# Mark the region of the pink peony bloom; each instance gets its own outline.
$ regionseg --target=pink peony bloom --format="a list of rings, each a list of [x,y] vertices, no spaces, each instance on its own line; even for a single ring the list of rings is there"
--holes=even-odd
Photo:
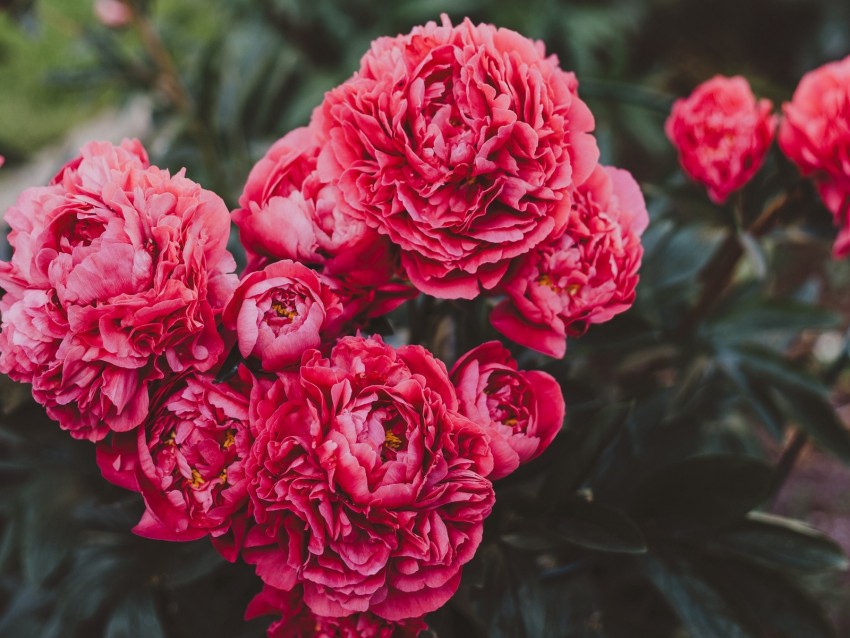
[[[268,372],[278,371],[298,361],[306,350],[319,347],[327,336],[336,331],[343,310],[339,300],[320,280],[314,271],[289,260],[271,263],[262,270],[251,273],[242,280],[223,311],[223,323],[228,329],[236,330],[239,350],[243,357],[256,356],[261,360],[263,369]]]
[[[326,182],[337,183],[346,212],[388,236],[401,250],[401,262],[414,285],[425,293],[444,298],[475,298],[482,289],[494,289],[512,261],[549,237],[560,235],[568,221],[573,189],[589,175],[598,158],[591,113],[577,95],[575,76],[560,69],[554,56],[546,57],[542,43],[534,42],[513,31],[465,21],[454,28],[444,15],[441,27],[431,22],[405,36],[377,39],[352,78],[327,94],[311,123],[322,145],[318,163],[319,176]]]
[[[2,167],[5,163],[5,157],[1,155],[0,156],[0,167]]]
[[[629,308],[634,301],[642,250],[640,238],[648,223],[646,205],[638,185],[627,171],[610,167],[597,167],[592,175],[579,189],[575,197],[575,209],[562,236],[539,247],[519,264],[502,287],[509,297],[491,312],[491,323],[497,330],[517,343],[554,357],[564,357],[567,335],[582,335],[591,324],[604,322]]]
[[[280,619],[272,623],[267,632],[268,638],[415,638],[428,627],[421,617],[394,622],[388,621],[371,613],[358,613],[345,617],[325,617],[316,615],[304,604],[302,592],[297,588],[289,592],[275,589],[267,585],[249,604],[245,616],[246,620],[266,615],[278,615]]]
[[[745,185],[759,169],[772,142],[776,126],[776,117],[771,114],[772,103],[767,99],[756,100],[746,79],[739,76],[729,78],[718,75],[698,86],[690,96],[675,102],[665,125],[666,135],[678,151],[682,168],[691,178],[707,187],[709,196],[716,203],[723,203],[730,194]]]
[[[136,479],[146,505],[146,511],[134,529],[138,535],[159,540],[186,541],[211,535],[228,560],[235,560],[245,524],[243,511],[247,504],[247,486],[243,467],[253,441],[248,424],[248,399],[254,385],[252,375],[243,366],[233,382],[218,385],[207,375],[188,376],[151,416],[145,426],[137,429],[137,452]]]
[[[126,26],[133,20],[133,10],[126,0],[95,0],[94,5],[94,13],[99,22],[105,26],[111,28],[121,28]]]
[[[13,255],[9,263],[0,262],[0,285],[6,292],[0,303],[2,330],[0,337],[0,370],[18,381],[33,383],[33,396],[73,437],[99,441],[111,430],[119,432],[135,429],[148,415],[148,385],[168,374],[210,370],[223,352],[223,343],[216,330],[216,317],[236,283],[233,257],[225,250],[229,231],[229,213],[220,198],[179,174],[173,176],[150,165],[139,142],[124,142],[119,148],[106,143],[91,143],[46,186],[27,189],[7,213]]]
[[[833,249],[835,257],[844,257],[850,254],[850,55],[843,60],[829,63],[804,75],[795,91],[792,101],[783,105],[784,118],[779,133],[779,143],[782,150],[798,167],[803,175],[813,177],[819,193],[826,207],[831,211],[840,230]]]
[[[560,430],[564,420],[565,404],[560,386],[551,375],[540,371],[521,371],[507,349],[499,341],[489,341],[468,352],[459,359],[451,371],[451,378],[456,388],[459,400],[459,412],[487,430],[491,438],[491,447],[494,457],[494,469],[489,478],[495,480],[508,475],[519,466],[539,456],[549,445]]]
[[[368,611],[392,621],[421,616],[442,606],[458,588],[462,566],[471,559],[482,538],[483,522],[495,502],[492,486],[487,478],[494,466],[488,438],[483,429],[457,412],[457,398],[444,365],[418,345],[392,349],[377,338],[347,337],[339,340],[326,359],[317,351],[305,353],[299,374],[281,377],[251,410],[252,426],[258,434],[245,468],[255,525],[247,533],[243,555],[267,585],[285,590],[302,585],[306,605],[319,616],[341,617]]]
[[[240,200],[240,208],[233,212],[233,219],[239,230],[248,258],[248,272],[260,269],[268,263],[283,259],[298,261],[317,270],[323,279],[343,300],[345,320],[354,320],[386,314],[416,293],[396,276],[399,268],[397,253],[387,240],[361,221],[344,214],[338,202],[339,192],[334,184],[321,181],[316,171],[316,162],[320,150],[312,130],[299,127],[277,141],[251,171]]]

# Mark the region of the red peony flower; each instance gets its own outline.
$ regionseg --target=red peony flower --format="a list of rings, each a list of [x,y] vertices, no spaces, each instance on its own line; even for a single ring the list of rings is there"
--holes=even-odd
[[[639,238],[648,224],[646,206],[638,185],[627,171],[610,167],[598,167],[576,194],[574,211],[564,235],[539,247],[519,264],[502,287],[509,297],[491,312],[491,323],[497,330],[517,343],[554,357],[564,357],[567,335],[582,335],[592,323],[601,323],[628,309],[634,301],[642,250]]]
[[[825,205],[834,214],[835,224],[841,227],[833,249],[835,257],[844,257],[850,254],[850,55],[843,60],[829,63],[804,75],[795,91],[792,101],[783,105],[784,118],[779,133],[779,143],[782,150],[798,167],[803,175],[812,176]]]
[[[226,251],[230,215],[220,198],[179,174],[173,176],[150,165],[139,142],[124,142],[119,148],[106,143],[90,143],[83,148],[80,156],[63,168],[49,186],[27,189],[5,216],[12,229],[8,239],[15,250],[10,263],[0,262],[0,284],[6,292],[0,304],[3,319],[0,335],[0,370],[18,381],[32,382],[34,398],[46,407],[48,414],[75,437],[98,441],[111,430],[121,432],[133,429],[148,416],[148,384],[168,374],[210,370],[224,350],[216,328],[216,317],[236,283],[233,257]]]
[[[336,185],[321,181],[315,169],[320,148],[312,131],[307,128],[298,128],[277,141],[251,171],[240,200],[240,208],[232,213],[248,257],[247,272],[253,272],[274,261],[285,259],[298,261],[317,270],[324,280],[342,299],[346,321],[386,314],[416,293],[396,276],[399,267],[397,254],[389,242],[361,221],[344,214],[338,202],[339,193]]]
[[[490,436],[495,466],[489,478],[495,480],[508,475],[519,466],[539,456],[549,445],[562,426],[565,412],[565,403],[560,386],[551,375],[540,371],[521,371],[507,349],[499,341],[489,341],[468,352],[459,359],[451,371],[451,378],[456,388],[459,400],[459,412],[486,429]]]
[[[299,374],[281,377],[251,411],[252,426],[258,434],[245,469],[255,526],[248,531],[243,556],[268,585],[287,591],[301,584],[305,602],[315,615],[338,617],[369,611],[387,620],[411,619],[436,609],[448,600],[459,585],[461,566],[471,559],[482,537],[482,524],[495,502],[491,482],[485,478],[493,469],[493,458],[485,431],[457,412],[457,398],[444,366],[420,346],[407,346],[394,350],[377,338],[347,337],[339,340],[326,359],[317,351],[305,354]]]
[[[678,151],[682,168],[691,178],[707,187],[709,196],[716,203],[723,203],[732,192],[744,186],[760,168],[772,141],[776,126],[776,117],[771,115],[772,103],[767,99],[756,100],[746,79],[739,76],[730,78],[719,75],[699,85],[689,97],[675,102],[665,125],[667,136]]]
[[[261,360],[264,371],[270,372],[280,370],[298,361],[306,350],[320,347],[324,337],[337,329],[342,310],[339,299],[320,280],[312,270],[289,260],[271,263],[262,270],[251,273],[242,280],[223,311],[223,322],[228,329],[236,330],[239,350],[243,357],[256,356]]]
[[[139,535],[160,540],[179,541],[193,540],[208,535],[221,540],[219,547],[229,560],[235,560],[244,525],[239,514],[247,504],[247,486],[243,467],[253,440],[248,425],[248,397],[254,386],[252,375],[243,367],[235,381],[228,384],[217,384],[207,375],[190,376],[185,381],[185,387],[173,393],[151,417],[145,427],[138,429],[138,452],[137,479],[147,509],[134,531]],[[237,539],[223,537],[228,533]]]
[[[415,638],[428,627],[422,618],[413,618],[396,622],[388,621],[371,613],[359,613],[344,617],[325,617],[314,614],[303,602],[303,595],[299,588],[287,592],[267,586],[250,602],[246,611],[245,619],[250,620],[263,615],[280,615],[280,619],[272,623],[267,632],[268,638]]]
[[[559,69],[555,56],[546,57],[543,46],[507,29],[472,24],[468,19],[455,28],[444,15],[441,27],[431,22],[402,37],[378,39],[363,59],[358,74],[326,95],[324,102],[314,113],[312,124],[322,145],[318,163],[319,176],[326,182],[337,183],[346,212],[388,236],[401,250],[402,263],[415,286],[425,293],[444,298],[472,298],[498,284],[513,259],[550,237],[561,235],[570,214],[572,190],[589,175],[598,158],[598,149],[590,133],[594,124],[592,114],[576,94],[576,77]]]

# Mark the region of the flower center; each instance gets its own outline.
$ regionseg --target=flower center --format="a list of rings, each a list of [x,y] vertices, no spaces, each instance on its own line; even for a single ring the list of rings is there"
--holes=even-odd
[[[272,308],[278,316],[287,319],[291,321],[297,317],[298,313],[290,306],[280,301],[276,301],[272,303]]]

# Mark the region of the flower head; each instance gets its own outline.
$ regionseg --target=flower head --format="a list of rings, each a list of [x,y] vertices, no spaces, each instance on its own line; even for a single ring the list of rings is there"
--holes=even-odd
[[[389,621],[420,616],[441,606],[457,589],[462,565],[471,559],[481,539],[483,519],[489,514],[495,496],[487,477],[494,467],[487,433],[457,412],[457,398],[444,366],[420,346],[408,346],[394,350],[376,338],[348,337],[339,340],[326,358],[317,351],[305,354],[299,373],[282,376],[250,412],[257,438],[246,466],[255,527],[249,530],[243,555],[267,584],[286,591],[301,584],[305,602],[313,613],[323,616],[344,616],[368,610]]]
[[[812,176],[823,202],[832,213],[836,224],[841,228],[832,252],[837,258],[850,254],[850,55],[843,60],[829,63],[805,74],[794,93],[792,101],[783,105],[784,116],[779,133],[779,143],[782,150],[798,167],[804,176]]]
[[[560,235],[566,224],[575,187],[590,174],[599,154],[590,132],[595,124],[590,111],[577,95],[575,76],[560,69],[554,56],[546,56],[542,45],[511,31],[467,20],[454,27],[444,15],[441,26],[431,22],[397,38],[379,38],[362,60],[359,72],[327,95],[310,122],[322,146],[317,171],[324,181],[337,183],[345,211],[385,235],[401,249],[401,261],[411,281],[421,291],[443,298],[471,298],[498,285],[512,260],[548,238]]]
[[[520,344],[554,357],[564,357],[567,335],[582,335],[591,324],[604,322],[629,308],[634,300],[643,249],[639,240],[648,223],[646,206],[638,185],[627,171],[610,167],[599,167],[579,189],[574,199],[574,212],[563,235],[538,247],[520,263],[502,286],[508,298],[497,306],[491,314],[491,324],[503,334]]]
[[[230,217],[222,199],[179,174],[173,175],[150,165],[139,142],[124,142],[120,147],[105,143],[90,143],[47,186],[27,189],[5,216],[12,229],[9,238],[14,251],[10,262],[0,262],[0,284],[6,292],[0,304],[3,319],[0,335],[0,370],[18,381],[32,382],[34,398],[46,407],[48,414],[76,437],[99,441],[111,430],[121,432],[135,428],[148,416],[148,384],[169,374],[210,370],[224,350],[216,328],[216,317],[235,284],[234,260],[226,249]]]
[[[776,126],[776,117],[771,114],[772,103],[767,99],[756,100],[746,79],[739,76],[729,78],[718,75],[698,86],[689,97],[675,101],[665,126],[667,136],[677,149],[682,167],[691,178],[707,187],[710,198],[717,203],[722,203],[732,193],[748,182],[761,166],[772,141]]]

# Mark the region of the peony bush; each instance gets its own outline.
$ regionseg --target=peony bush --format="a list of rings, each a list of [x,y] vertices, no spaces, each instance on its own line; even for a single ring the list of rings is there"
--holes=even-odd
[[[850,432],[839,419],[827,391],[846,372],[848,348],[821,362],[808,331],[835,329],[835,318],[800,300],[804,293],[764,274],[782,260],[781,246],[816,225],[820,200],[839,227],[832,255],[846,256],[850,184],[845,160],[850,74],[845,59],[809,72],[779,115],[769,99],[756,99],[745,77],[714,76],[665,108],[665,132],[685,174],[706,189],[714,219],[701,228],[677,218],[682,201],[705,196],[680,179],[658,187],[609,162],[582,80],[539,42],[508,28],[442,16],[397,36],[374,39],[354,72],[313,104],[309,120],[262,148],[230,204],[186,175],[155,166],[140,141],[89,142],[45,185],[26,188],[6,214],[10,252],[0,264],[0,371],[29,390],[48,418],[71,436],[82,467],[63,488],[54,467],[24,492],[54,505],[72,519],[96,512],[67,546],[38,526],[23,547],[66,546],[39,578],[39,557],[20,559],[27,583],[0,618],[0,629],[36,627],[46,635],[169,635],[159,617],[179,617],[191,634],[283,637],[622,636],[828,636],[832,630],[800,575],[847,569],[842,547],[813,528],[769,513],[769,505],[811,439],[850,463]],[[137,28],[155,61],[165,54],[141,4],[118,2],[96,5],[103,26]],[[72,605],[44,622],[26,625],[26,589],[68,591]],[[178,97],[185,89],[168,64],[158,68]],[[237,625],[202,624],[218,614],[235,616]],[[10,450],[41,433],[7,436]],[[33,407],[24,399],[3,408],[13,415]]]

